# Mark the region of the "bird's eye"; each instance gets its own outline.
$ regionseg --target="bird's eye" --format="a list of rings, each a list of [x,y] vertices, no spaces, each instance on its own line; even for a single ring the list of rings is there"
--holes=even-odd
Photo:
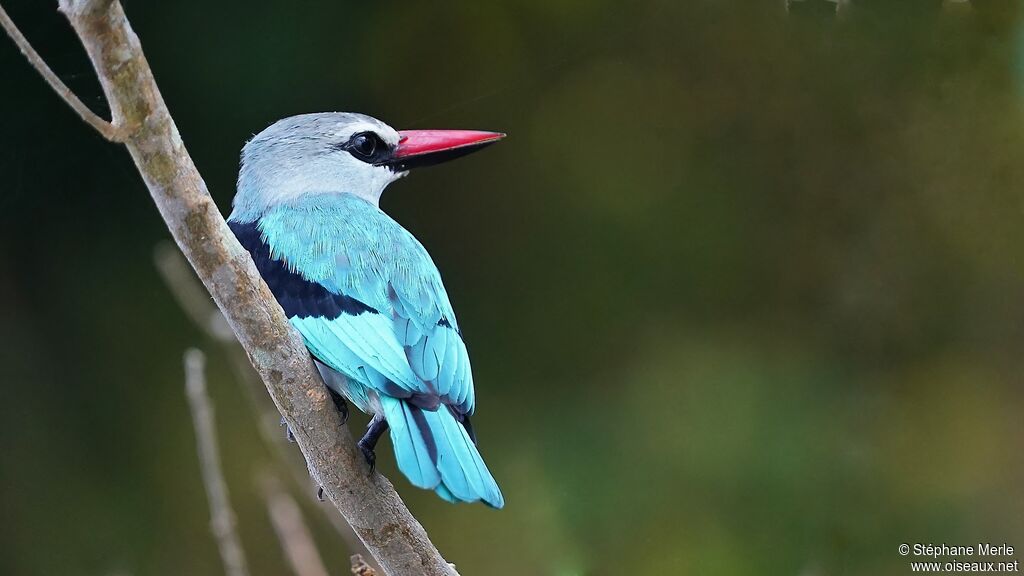
[[[348,147],[351,153],[363,160],[371,160],[378,148],[379,137],[372,133],[360,133],[355,135],[350,139]]]

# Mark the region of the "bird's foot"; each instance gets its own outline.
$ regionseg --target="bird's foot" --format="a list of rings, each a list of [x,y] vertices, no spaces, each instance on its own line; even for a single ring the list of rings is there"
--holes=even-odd
[[[375,469],[375,453],[374,449],[366,445],[362,439],[356,444],[362,453],[369,468],[369,473],[372,475]]]
[[[375,414],[371,420],[363,437],[358,441],[357,445],[364,457],[369,467],[369,471],[372,476],[375,468],[375,448],[378,441],[381,436],[388,428],[388,422],[379,414]]]
[[[329,388],[328,388],[331,398],[340,414],[343,425],[346,424],[349,416],[349,411],[348,404],[342,395]]]
[[[322,486],[317,486],[317,488],[316,497],[319,502],[323,502],[325,501],[324,494],[324,490]]]

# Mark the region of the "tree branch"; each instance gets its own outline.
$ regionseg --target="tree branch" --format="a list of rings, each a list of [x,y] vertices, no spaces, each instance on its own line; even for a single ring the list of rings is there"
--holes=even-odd
[[[0,25],[6,32],[29,62],[39,73],[50,86],[79,116],[82,120],[94,128],[108,141],[117,142],[124,141],[122,131],[96,114],[83,103],[57,76],[34,49],[10,18],[4,9],[0,5]]]
[[[159,211],[176,242],[224,314],[291,429],[315,479],[389,575],[453,575],[457,572],[445,561],[389,483],[381,474],[370,474],[347,429],[343,425],[299,335],[292,328],[249,257],[230,232],[187,151],[159,91],[140,44],[118,0],[60,0],[60,7],[85,47],[109,103],[114,125],[132,127],[124,136],[125,143]]]
[[[211,530],[217,542],[227,576],[248,576],[249,572],[242,547],[236,529],[236,518],[231,506],[221,466],[217,441],[213,410],[207,391],[205,377],[205,356],[197,349],[188,349],[184,357],[186,391],[194,423],[199,461],[211,515]]]

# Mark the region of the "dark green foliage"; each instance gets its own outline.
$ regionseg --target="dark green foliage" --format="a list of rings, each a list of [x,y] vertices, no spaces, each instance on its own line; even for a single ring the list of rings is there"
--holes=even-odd
[[[441,269],[473,358],[481,414],[473,423],[508,503],[503,512],[447,505],[401,482],[389,457],[377,458],[441,549],[466,574],[619,574],[624,563],[643,574],[900,574],[908,571],[895,549],[903,541],[1024,543],[1019,454],[1024,296],[1022,201],[1024,141],[1018,2],[976,2],[976,9],[936,9],[938,2],[858,2],[841,19],[789,17],[781,2],[485,2],[448,3],[132,2],[126,7],[187,145],[224,212],[228,211],[243,141],[279,117],[311,111],[354,110],[380,117],[398,128],[471,128],[507,131],[509,139],[470,159],[418,173],[388,190],[383,207],[421,238]],[[151,265],[151,249],[167,234],[126,153],[91,133],[45,86],[8,42],[0,42],[6,113],[0,117],[0,351],[0,416],[7,432],[0,455],[0,574],[216,574],[220,570],[207,519],[182,384],[180,352],[202,338],[176,306]],[[251,564],[267,575],[285,570],[252,480],[253,465],[266,457],[226,363],[211,353],[210,376],[228,475]],[[50,2],[4,2],[57,73],[98,111],[104,103],[81,48]],[[338,573],[346,558],[334,535],[316,523],[321,549]]]

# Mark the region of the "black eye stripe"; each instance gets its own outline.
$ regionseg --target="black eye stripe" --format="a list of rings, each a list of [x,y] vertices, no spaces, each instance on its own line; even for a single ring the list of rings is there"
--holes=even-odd
[[[388,159],[391,155],[392,151],[379,135],[373,132],[367,131],[354,134],[344,143],[334,146],[337,149],[346,151],[358,160],[371,164],[378,164]]]

